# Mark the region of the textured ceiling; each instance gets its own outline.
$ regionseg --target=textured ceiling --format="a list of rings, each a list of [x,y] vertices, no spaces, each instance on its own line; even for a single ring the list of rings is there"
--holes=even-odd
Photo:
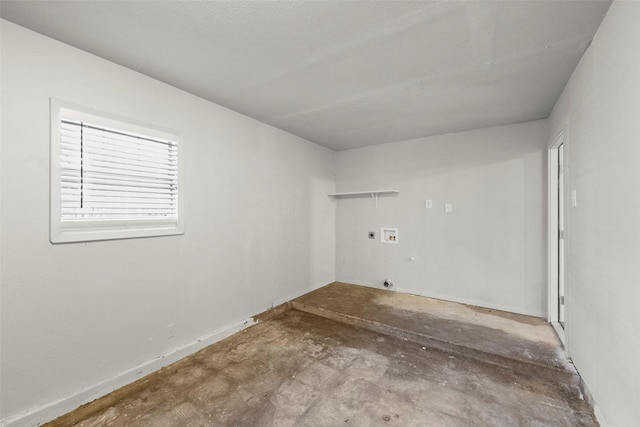
[[[546,118],[571,74],[592,39],[609,6],[609,1],[553,1],[471,1],[406,1],[294,1],[272,2],[226,1],[185,2],[161,1],[1,1],[0,12],[3,18],[102,57],[322,145],[339,150],[451,132]]]

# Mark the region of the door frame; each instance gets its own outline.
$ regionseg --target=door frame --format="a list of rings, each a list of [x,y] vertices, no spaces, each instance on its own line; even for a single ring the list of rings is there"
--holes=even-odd
[[[548,296],[547,319],[554,328],[560,339],[566,348],[566,336],[564,327],[559,322],[558,308],[559,300],[559,255],[558,242],[559,238],[558,233],[559,224],[558,217],[558,181],[558,148],[566,142],[566,132],[563,128],[555,137],[551,139],[548,148],[548,198],[547,202],[548,208],[548,264]],[[565,155],[564,163],[566,172],[566,145],[563,149]],[[565,311],[566,309],[566,278],[565,280]]]

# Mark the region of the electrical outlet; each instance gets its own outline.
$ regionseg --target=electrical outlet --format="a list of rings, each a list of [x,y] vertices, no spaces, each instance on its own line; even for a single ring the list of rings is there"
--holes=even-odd
[[[425,203],[425,208],[432,208],[432,201],[431,199],[427,199]]]
[[[167,339],[173,338],[175,335],[175,324],[171,324],[167,326]]]
[[[451,213],[453,210],[453,205],[450,203],[446,203],[445,206],[445,212],[447,213]]]

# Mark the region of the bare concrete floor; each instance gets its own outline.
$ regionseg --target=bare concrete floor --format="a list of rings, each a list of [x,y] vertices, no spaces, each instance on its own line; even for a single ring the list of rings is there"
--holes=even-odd
[[[489,352],[491,346],[467,354],[462,350],[452,353],[439,350],[438,343],[462,347],[453,336],[429,338],[436,348],[419,341],[428,336],[417,321],[415,325],[417,340],[407,339],[407,325],[395,324],[391,330],[400,334],[392,335],[376,331],[377,320],[352,318],[352,323],[361,323],[366,329],[328,318],[340,312],[317,308],[338,292],[368,292],[368,288],[334,284],[307,296],[295,302],[325,313],[320,316],[293,308],[243,331],[54,421],[48,426],[334,426],[338,425],[381,426],[597,426],[591,408],[582,400],[573,374],[567,372],[568,380],[538,375],[545,356],[535,357],[530,370],[522,359],[514,366],[496,360],[513,358],[498,355],[483,361],[482,355]],[[496,339],[502,344],[514,343],[534,353],[538,348],[547,355],[546,333],[541,332],[530,340],[522,330],[513,333],[480,322],[483,340],[492,340],[491,329],[496,329]],[[447,307],[431,320],[454,324],[458,322],[461,333],[478,334],[477,328],[465,329],[466,320],[454,319],[455,307]],[[422,317],[433,300],[418,298],[398,310],[403,317],[406,309]],[[383,305],[398,297],[382,291],[370,295],[373,299],[352,303],[359,305]],[[537,326],[540,322],[523,316],[517,322]],[[550,369],[559,372],[564,370],[561,362]],[[538,343],[539,347],[528,347],[522,340]],[[461,313],[466,313],[468,306],[458,305]],[[509,319],[511,315],[498,313],[498,317]]]
[[[335,282],[292,301],[292,306],[300,310],[342,322],[414,341],[429,347],[516,369],[534,371],[537,375],[568,380],[577,375],[575,368],[565,355],[560,342],[552,328],[545,320],[539,318],[472,306],[380,289]]]

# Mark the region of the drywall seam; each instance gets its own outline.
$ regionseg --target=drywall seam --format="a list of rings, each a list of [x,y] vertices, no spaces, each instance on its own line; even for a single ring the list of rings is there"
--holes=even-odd
[[[212,333],[186,345],[176,348],[167,353],[121,373],[77,392],[62,398],[14,415],[0,421],[0,426],[12,427],[16,426],[36,426],[54,419],[84,404],[92,401],[141,378],[221,340],[254,324],[252,317],[243,320],[213,331]]]
[[[446,295],[433,292],[428,292],[402,288],[394,287],[388,289],[393,291],[412,295],[416,295],[469,305],[485,308],[503,311],[530,316],[545,318],[544,313],[534,313],[525,311],[516,307],[488,303],[484,301],[455,297],[450,295]],[[364,282],[355,282],[350,279],[345,279],[337,278],[336,281],[345,283],[349,283],[359,285],[380,289],[382,287],[376,284]]]

